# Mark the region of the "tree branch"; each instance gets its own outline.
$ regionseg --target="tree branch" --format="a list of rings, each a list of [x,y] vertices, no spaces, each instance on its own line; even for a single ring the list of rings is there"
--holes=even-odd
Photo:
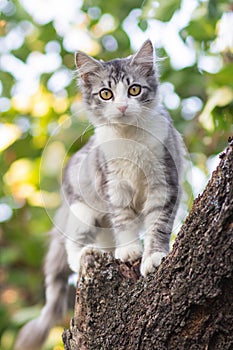
[[[70,328],[64,332],[63,339],[66,350],[81,349],[157,349],[161,350],[166,349],[184,350],[191,349],[233,349],[233,256],[232,252],[233,236],[233,138],[225,153],[220,156],[221,162],[208,184],[204,192],[194,201],[192,209],[189,215],[181,229],[170,253],[163,261],[156,272],[145,278],[140,277],[139,270],[139,261],[132,265],[115,260],[111,255],[94,252],[86,256],[83,260],[81,275],[77,290],[75,312]]]

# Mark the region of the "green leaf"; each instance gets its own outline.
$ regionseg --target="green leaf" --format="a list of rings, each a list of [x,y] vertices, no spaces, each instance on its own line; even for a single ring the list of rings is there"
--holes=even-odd
[[[179,0],[165,0],[167,1],[161,0],[156,1],[152,0],[150,0],[145,3],[143,10],[142,18],[144,19],[153,18],[166,22],[170,20],[174,14],[176,10],[180,9],[181,1]]]
[[[219,1],[217,0],[209,0],[208,3],[208,17],[211,19],[218,19],[220,16],[220,11],[218,5]]]
[[[195,40],[200,41],[209,41],[214,39],[216,35],[215,30],[215,25],[213,25],[213,23],[208,21],[204,18],[200,18],[200,19],[191,21],[187,27],[186,28],[187,33],[192,36]]]
[[[119,0],[105,1],[104,1],[99,0],[95,1],[94,6],[96,6],[100,8],[102,13],[108,13],[115,17],[119,22],[122,22],[134,8],[140,8],[142,4],[141,0],[133,0],[125,1],[124,3],[120,3]],[[93,7],[93,1],[91,0],[84,0],[82,9],[86,12],[88,11],[89,7]]]
[[[228,86],[232,88],[233,88],[233,79],[230,79],[228,78],[233,77],[233,63],[230,64],[222,68],[218,73],[214,74],[208,74],[207,77],[208,75],[209,84],[211,84],[213,86],[220,86],[218,87],[224,86]]]
[[[148,27],[148,23],[147,20],[143,19],[139,21],[138,25],[142,31],[146,31]]]

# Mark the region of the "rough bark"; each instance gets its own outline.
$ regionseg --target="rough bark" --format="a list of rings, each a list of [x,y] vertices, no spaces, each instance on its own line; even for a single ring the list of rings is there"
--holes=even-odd
[[[204,192],[195,200],[191,211],[175,241],[172,251],[163,261],[157,271],[144,279],[139,275],[139,262],[132,265],[115,260],[111,255],[94,252],[85,257],[77,290],[75,313],[69,329],[64,332],[63,339],[66,350],[89,349],[133,349],[155,350],[171,349],[180,350],[217,349],[222,350],[233,349],[233,188],[233,140],[230,140],[226,152],[220,156],[221,162],[208,184]]]

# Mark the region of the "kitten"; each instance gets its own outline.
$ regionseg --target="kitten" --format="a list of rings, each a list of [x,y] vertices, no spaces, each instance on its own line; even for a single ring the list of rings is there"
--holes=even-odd
[[[61,318],[66,308],[67,281],[70,270],[78,272],[81,256],[94,247],[107,251],[112,251],[119,260],[132,262],[141,257],[141,273],[144,277],[160,264],[161,260],[169,252],[169,239],[180,198],[183,155],[183,149],[181,137],[175,129],[168,114],[161,104],[159,97],[159,83],[155,65],[154,52],[151,42],[147,40],[136,54],[126,58],[113,60],[108,62],[98,61],[81,52],[76,53],[76,62],[84,101],[89,119],[95,127],[95,133],[86,145],[71,158],[65,170],[62,188],[63,203],[55,218],[55,225],[51,232],[52,238],[45,265],[46,287],[46,304],[39,318],[32,321],[21,330],[15,349],[36,349],[40,347],[50,328]],[[143,242],[139,239],[140,232],[143,237]]]

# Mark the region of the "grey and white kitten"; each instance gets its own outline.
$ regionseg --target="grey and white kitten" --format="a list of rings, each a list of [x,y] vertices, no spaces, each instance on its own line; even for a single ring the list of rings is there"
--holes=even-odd
[[[55,225],[51,232],[51,243],[45,262],[46,304],[39,318],[30,322],[21,331],[16,343],[16,349],[34,350],[40,347],[49,330],[62,316],[66,309],[67,280],[71,270],[78,272],[82,255],[94,247],[107,251],[112,251],[119,260],[132,262],[141,257],[141,273],[144,277],[160,264],[161,260],[169,252],[169,240],[180,199],[182,174],[183,150],[181,137],[175,129],[167,112],[161,105],[159,95],[159,84],[156,70],[153,46],[148,39],[135,55],[126,58],[113,60],[108,62],[98,61],[81,52],[76,53],[76,62],[84,101],[88,117],[95,127],[95,133],[86,145],[71,158],[65,170],[62,188],[63,203],[55,218]]]

